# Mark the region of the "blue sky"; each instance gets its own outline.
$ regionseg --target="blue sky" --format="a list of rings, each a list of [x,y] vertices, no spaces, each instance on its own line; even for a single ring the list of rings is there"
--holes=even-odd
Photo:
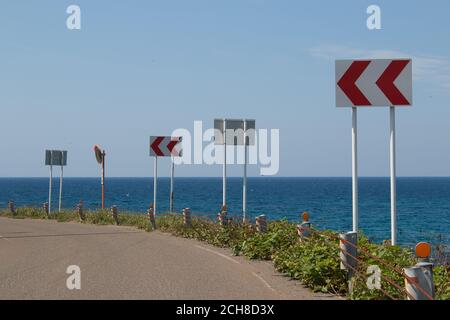
[[[201,1],[54,1],[30,1],[2,1],[0,8],[1,89],[0,100],[0,177],[21,176],[47,176],[47,168],[43,166],[45,148],[60,148],[69,150],[68,176],[97,176],[99,171],[92,152],[92,144],[100,144],[108,152],[108,175],[113,176],[152,176],[152,162],[148,154],[148,135],[170,134],[176,128],[193,129],[194,119],[212,127],[214,117],[255,118],[259,128],[280,128],[280,176],[351,176],[351,111],[335,108],[334,60],[343,58],[390,57],[412,57],[414,67],[414,106],[397,111],[397,171],[400,176],[450,176],[450,24],[448,20],[450,1],[433,1],[433,5],[423,1],[271,1],[267,0]],[[361,176],[387,176],[389,172],[389,115],[387,107],[359,111],[359,161]],[[221,176],[221,166],[178,166],[177,174],[183,176]],[[82,14],[82,31],[69,31],[66,27],[66,8],[72,4],[80,5]],[[371,3],[381,6],[382,30],[369,31],[366,27],[366,9]],[[231,175],[241,175],[241,167],[233,166],[230,170]],[[254,165],[249,172],[256,176],[260,170]]]

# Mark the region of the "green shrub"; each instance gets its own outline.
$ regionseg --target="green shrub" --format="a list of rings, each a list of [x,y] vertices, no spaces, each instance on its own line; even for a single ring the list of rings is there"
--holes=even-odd
[[[246,225],[231,223],[225,227],[211,220],[201,217],[192,217],[192,223],[191,227],[184,226],[182,216],[174,214],[166,214],[157,217],[157,225],[158,229],[164,232],[168,232],[174,235],[183,237],[196,239],[220,247],[239,247],[243,240],[250,235],[255,233]]]
[[[298,241],[296,226],[286,221],[280,221],[276,222],[268,222],[268,231],[265,233],[254,233],[252,236],[245,238],[241,245],[240,250],[244,255],[252,259],[259,259],[268,260],[272,259],[272,255],[281,250],[287,249]]]
[[[18,219],[28,218],[31,219],[46,219],[46,215],[43,209],[39,209],[31,207],[19,207],[21,208],[17,208],[15,214],[13,214],[7,209],[1,210],[0,212],[0,216],[7,217],[12,217]]]
[[[149,224],[149,219],[147,215],[139,214],[135,214],[127,212],[121,213],[119,211],[119,225],[129,226],[133,226],[146,231],[150,231]]]
[[[435,298],[438,300],[450,300],[450,266],[447,266],[441,265],[434,268],[434,278],[436,293]]]
[[[299,280],[305,285],[311,288],[315,291],[325,292],[329,292],[337,294],[343,294],[347,292],[346,276],[345,272],[340,269],[338,242],[325,237],[314,234],[308,239],[297,243],[283,250],[278,251],[274,256],[274,263],[277,270],[284,273],[293,278]]]
[[[78,221],[79,219],[76,213],[72,211],[62,211],[60,212],[52,212],[49,218],[49,219],[58,221],[59,222],[67,222]]]

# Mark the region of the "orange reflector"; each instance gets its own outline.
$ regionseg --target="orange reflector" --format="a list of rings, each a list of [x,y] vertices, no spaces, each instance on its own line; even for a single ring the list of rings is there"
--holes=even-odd
[[[304,212],[302,215],[303,220],[305,221],[309,221],[309,216],[308,212]]]
[[[416,255],[420,258],[426,258],[430,256],[431,252],[431,245],[425,242],[421,242],[417,244],[415,248]]]

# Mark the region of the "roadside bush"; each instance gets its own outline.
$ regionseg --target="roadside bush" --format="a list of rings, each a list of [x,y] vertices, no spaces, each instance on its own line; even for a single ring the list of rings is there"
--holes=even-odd
[[[407,249],[396,246],[372,244],[367,237],[360,235],[358,245],[361,249],[358,255],[362,262],[358,266],[358,273],[366,276],[362,280],[360,276],[354,284],[354,290],[350,297],[356,300],[363,300],[370,299],[374,300],[397,299],[405,299],[407,295],[403,292],[404,284],[404,278],[401,273],[403,268],[413,266],[416,262],[413,253],[410,249]],[[379,266],[381,273],[381,286],[382,290],[374,289],[370,290],[366,284],[367,271],[369,266]],[[365,251],[371,255],[377,257],[377,259],[370,257]],[[395,283],[401,290],[391,283]]]
[[[149,231],[150,230],[149,226],[149,219],[147,215],[139,214],[135,214],[127,212],[120,213],[119,211],[119,224],[125,226],[132,226],[137,227],[137,228],[142,230]]]
[[[9,210],[5,209],[0,211],[0,216],[7,217],[12,217],[18,219],[28,218],[31,219],[46,219],[46,215],[44,211],[45,210],[28,207],[21,207],[16,209],[14,216]]]
[[[436,299],[439,300],[450,300],[450,266],[441,265],[434,268],[434,277],[436,293]]]
[[[157,219],[157,226],[161,231],[170,233],[177,236],[181,236],[187,238],[191,238],[206,242],[212,245],[223,247],[231,247],[229,248],[239,247],[243,240],[255,233],[248,226],[237,223],[231,223],[227,226],[223,226],[209,219],[201,217],[192,217],[192,226],[188,227],[184,226],[182,216],[173,214],[166,214],[164,215],[160,215]]]
[[[246,256],[252,259],[272,260],[272,255],[279,251],[287,249],[298,241],[297,231],[295,225],[286,221],[268,222],[268,229],[266,233],[255,233],[249,237],[244,238],[239,250],[235,249],[236,254],[240,251]]]
[[[278,251],[274,256],[274,264],[277,270],[293,278],[298,280],[315,291],[326,292],[330,292],[336,294],[343,294],[347,292],[346,276],[345,272],[340,269],[339,250],[337,241],[331,240],[328,238],[313,234],[311,238],[295,244],[283,250]]]

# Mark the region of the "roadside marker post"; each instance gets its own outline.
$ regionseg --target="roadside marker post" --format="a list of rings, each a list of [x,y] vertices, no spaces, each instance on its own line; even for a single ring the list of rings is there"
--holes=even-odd
[[[390,110],[390,178],[391,200],[391,244],[396,246],[397,242],[397,211],[396,188],[396,147],[395,124],[395,107],[391,105]]]
[[[353,291],[354,285],[354,281],[358,264],[357,258],[358,256],[357,242],[358,242],[358,232],[350,232],[339,235],[340,243],[340,252],[339,252],[341,264],[340,265],[341,270],[345,270],[347,272],[348,288],[350,293],[354,292]]]
[[[192,226],[191,213],[189,208],[184,208],[182,211],[183,218],[183,222],[184,226],[189,228],[190,227]]]
[[[174,160],[173,156],[171,156],[170,163],[170,189],[169,202],[170,200],[169,207],[169,212],[172,213],[174,212],[174,169],[175,165],[174,164]]]
[[[52,195],[52,185],[53,173],[52,166],[50,163],[50,171],[49,188],[49,193],[48,198],[49,196],[48,203],[48,215],[52,214],[51,213]]]
[[[435,296],[435,289],[433,273],[433,263],[429,263],[429,257],[431,253],[431,246],[425,242],[419,242],[415,248],[416,257],[421,261],[412,267],[404,268],[405,280],[405,287],[408,294],[408,299],[421,300],[433,300]]]
[[[215,145],[223,145],[223,155],[222,178],[222,190],[223,188],[222,197],[222,207],[227,206],[227,179],[226,181],[227,175],[227,137],[228,121],[234,121],[227,119],[214,119],[214,123],[215,135],[214,141]]]
[[[244,160],[243,181],[243,221],[244,223],[247,219],[247,167],[248,158],[247,137],[247,122],[248,121],[244,120]]]
[[[52,194],[53,167],[54,166],[60,166],[61,170],[60,179],[59,202],[59,212],[61,211],[62,205],[62,199],[63,177],[63,167],[67,165],[67,151],[55,150],[46,150],[45,155],[45,166],[49,166],[50,170],[49,189],[48,214],[51,214]]]
[[[412,59],[371,59],[369,60],[336,60],[335,65],[336,87],[336,107],[352,107],[352,201],[353,231],[357,233],[359,223],[358,200],[358,176],[357,153],[357,107],[389,106],[390,110],[390,178],[391,200],[391,245],[397,245],[397,219],[396,196],[396,152],[395,129],[395,107],[412,105]]]
[[[411,297],[415,300],[434,300],[434,290],[433,269],[432,271],[433,263],[427,263],[423,262],[415,265],[415,266],[403,269],[406,276],[405,282],[405,286],[406,290]],[[408,295],[408,301],[410,299]],[[419,287],[422,289],[420,291]]]
[[[223,199],[222,206],[226,206],[227,204],[226,199],[227,183],[226,185],[227,170],[226,165],[227,167],[227,136],[226,138],[227,130],[227,121],[225,118],[223,121],[223,138],[224,150],[223,169]]]
[[[358,232],[359,220],[359,215],[358,208],[359,210],[358,199],[358,172],[357,149],[357,108],[353,106],[352,111],[352,214],[353,228],[353,232]]]
[[[114,221],[116,225],[119,225],[118,208],[118,207],[114,205],[114,206],[111,207],[111,214]]]
[[[152,208],[153,214],[156,218],[157,208],[157,187],[158,161],[158,157],[171,157],[170,172],[170,183],[169,200],[169,204],[170,212],[173,212],[174,200],[174,164],[173,157],[182,157],[182,137],[158,136],[150,136],[150,156],[154,157],[153,187],[153,201]]]
[[[50,203],[46,202],[44,203],[43,204],[43,209],[47,216],[49,215],[49,204]]]
[[[339,234],[340,242],[340,259],[341,263],[340,266],[341,270],[346,270],[348,274],[348,278],[351,279],[355,275],[355,271],[359,262],[356,260],[358,253],[357,247],[358,237],[358,232],[347,232],[349,233]]]
[[[304,212],[302,215],[302,223],[298,225],[297,226],[297,233],[299,237],[300,241],[304,240],[305,238],[309,238],[311,235],[311,228],[312,226],[310,221],[309,220],[309,214],[308,212]]]
[[[15,206],[14,202],[10,200],[9,202],[8,200],[8,208],[10,212],[10,213],[14,215],[16,213]]]
[[[227,214],[227,206],[222,204],[220,212],[217,215],[217,220],[221,226],[226,226],[228,221]]]
[[[152,230],[156,230],[156,224],[155,217],[153,209],[153,204],[151,204],[149,210],[148,208],[147,214],[149,218],[149,229]]]
[[[153,182],[153,187],[154,191],[153,198],[153,211],[154,215],[156,215],[157,203],[157,175],[158,169],[157,171],[158,163],[158,156],[155,156],[154,159],[154,163]]]
[[[101,175],[101,179],[102,193],[102,209],[105,209],[105,167],[106,153],[104,149],[102,152]]]
[[[61,160],[60,169],[61,167],[60,176],[60,181],[59,200],[59,212],[61,212],[62,208],[62,199],[63,181],[63,175],[64,167],[67,163],[67,151],[62,151],[61,154],[62,159]]]
[[[45,162],[48,167],[49,165],[49,186],[48,203],[48,207],[47,214],[50,214],[51,210],[52,189],[52,183],[53,173],[52,166],[53,168],[52,161],[52,151],[50,150],[46,150],[46,158]]]
[[[105,150],[102,150],[99,145],[94,145],[94,151],[97,162],[101,165],[101,194],[102,200],[101,205],[102,209],[105,209],[105,162],[106,154]]]
[[[267,231],[267,219],[266,215],[261,215],[257,217],[256,218],[255,220],[256,224],[256,228],[257,232],[262,233],[266,233]]]
[[[61,166],[60,175],[60,184],[59,189],[60,187],[59,194],[59,199],[58,212],[61,212],[62,202],[61,204],[62,200],[62,192],[63,182],[62,184],[63,178],[63,166]]]
[[[85,220],[85,216],[83,210],[83,203],[80,199],[80,202],[76,205],[76,209],[78,216],[80,220],[80,222],[86,221]]]

